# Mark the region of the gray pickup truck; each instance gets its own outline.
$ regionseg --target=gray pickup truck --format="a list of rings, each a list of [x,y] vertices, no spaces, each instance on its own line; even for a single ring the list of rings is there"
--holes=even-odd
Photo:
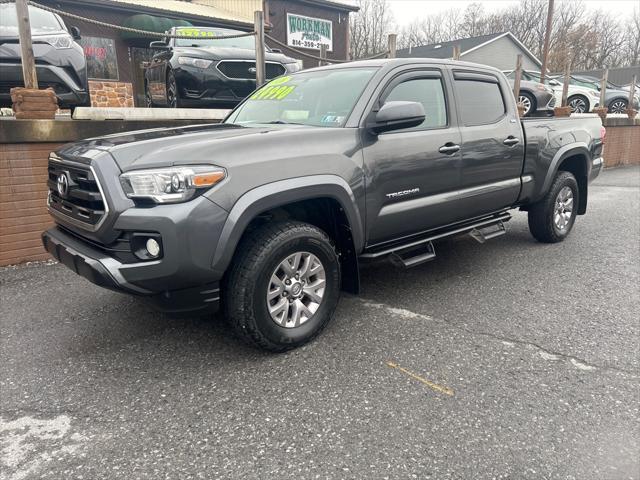
[[[318,334],[331,318],[341,291],[359,292],[359,261],[387,258],[403,268],[417,265],[435,258],[434,241],[449,236],[468,233],[481,243],[504,232],[510,209],[527,210],[531,234],[541,242],[561,242],[570,232],[577,216],[586,213],[589,182],[600,173],[605,132],[597,116],[519,120],[509,82],[499,70],[470,63],[415,58],[356,62],[312,69],[277,78],[251,94],[221,124],[140,131],[85,140],[62,147],[50,156],[48,206],[57,226],[43,233],[43,245],[61,263],[100,286],[144,297],[163,310],[182,311],[223,308],[225,317],[242,339],[267,350],[282,351],[303,344]]]

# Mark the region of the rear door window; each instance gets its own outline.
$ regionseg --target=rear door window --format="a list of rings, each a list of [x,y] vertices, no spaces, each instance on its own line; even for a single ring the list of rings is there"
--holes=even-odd
[[[467,79],[455,79],[456,98],[459,106],[462,123],[466,126],[489,124],[499,121],[506,114],[506,108],[503,96],[500,87],[498,83]]]

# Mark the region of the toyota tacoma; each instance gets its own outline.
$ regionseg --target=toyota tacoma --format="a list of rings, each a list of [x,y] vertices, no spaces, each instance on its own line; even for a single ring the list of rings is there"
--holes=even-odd
[[[366,61],[316,68],[276,78],[251,94],[231,112],[222,124],[145,130],[90,139],[64,146],[50,156],[48,207],[57,225],[42,234],[44,246],[61,263],[100,286],[146,298],[159,308],[175,312],[222,307],[225,317],[244,341],[275,352],[302,345],[319,333],[331,318],[341,291],[359,292],[359,262],[385,258],[402,267],[411,267],[435,258],[434,240],[465,233],[482,242],[504,233],[512,208],[527,211],[530,231],[539,242],[558,243],[568,236],[578,215],[586,214],[589,184],[600,172],[605,131],[595,114],[569,118],[518,119],[515,99],[506,77],[495,68],[462,62],[411,58]]]

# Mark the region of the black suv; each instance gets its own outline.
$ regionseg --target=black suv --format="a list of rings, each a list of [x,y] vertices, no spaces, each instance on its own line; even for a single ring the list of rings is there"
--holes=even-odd
[[[168,38],[163,41],[152,41],[149,47],[162,50],[154,56],[145,70],[145,92],[147,106],[190,107],[215,107],[228,108],[236,105],[256,88],[255,41],[252,36],[233,38],[215,38],[225,36],[245,33],[240,31],[220,28],[186,27],[174,27],[168,33],[193,37],[185,39]],[[295,59],[288,57],[276,50],[268,49],[265,56],[266,64],[266,78],[270,79],[299,70],[300,66]]]
[[[50,87],[55,91],[60,108],[74,108],[78,106],[90,106],[90,99],[87,78],[86,61],[82,47],[74,41],[80,38],[79,30],[74,26],[68,31],[63,21],[58,15],[29,5],[29,12],[34,56],[39,89]],[[24,86],[15,4],[0,4],[0,106],[11,107],[10,88]]]

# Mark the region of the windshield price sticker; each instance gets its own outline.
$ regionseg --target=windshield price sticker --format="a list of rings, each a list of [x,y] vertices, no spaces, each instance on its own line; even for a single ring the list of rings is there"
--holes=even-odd
[[[256,92],[249,98],[253,100],[281,100],[287,97],[295,89],[295,85],[283,85],[291,79],[290,75],[275,79]]]
[[[197,37],[215,37],[217,36],[216,32],[208,30],[201,30],[197,28],[185,28],[183,29],[177,29],[176,33],[179,35]]]

